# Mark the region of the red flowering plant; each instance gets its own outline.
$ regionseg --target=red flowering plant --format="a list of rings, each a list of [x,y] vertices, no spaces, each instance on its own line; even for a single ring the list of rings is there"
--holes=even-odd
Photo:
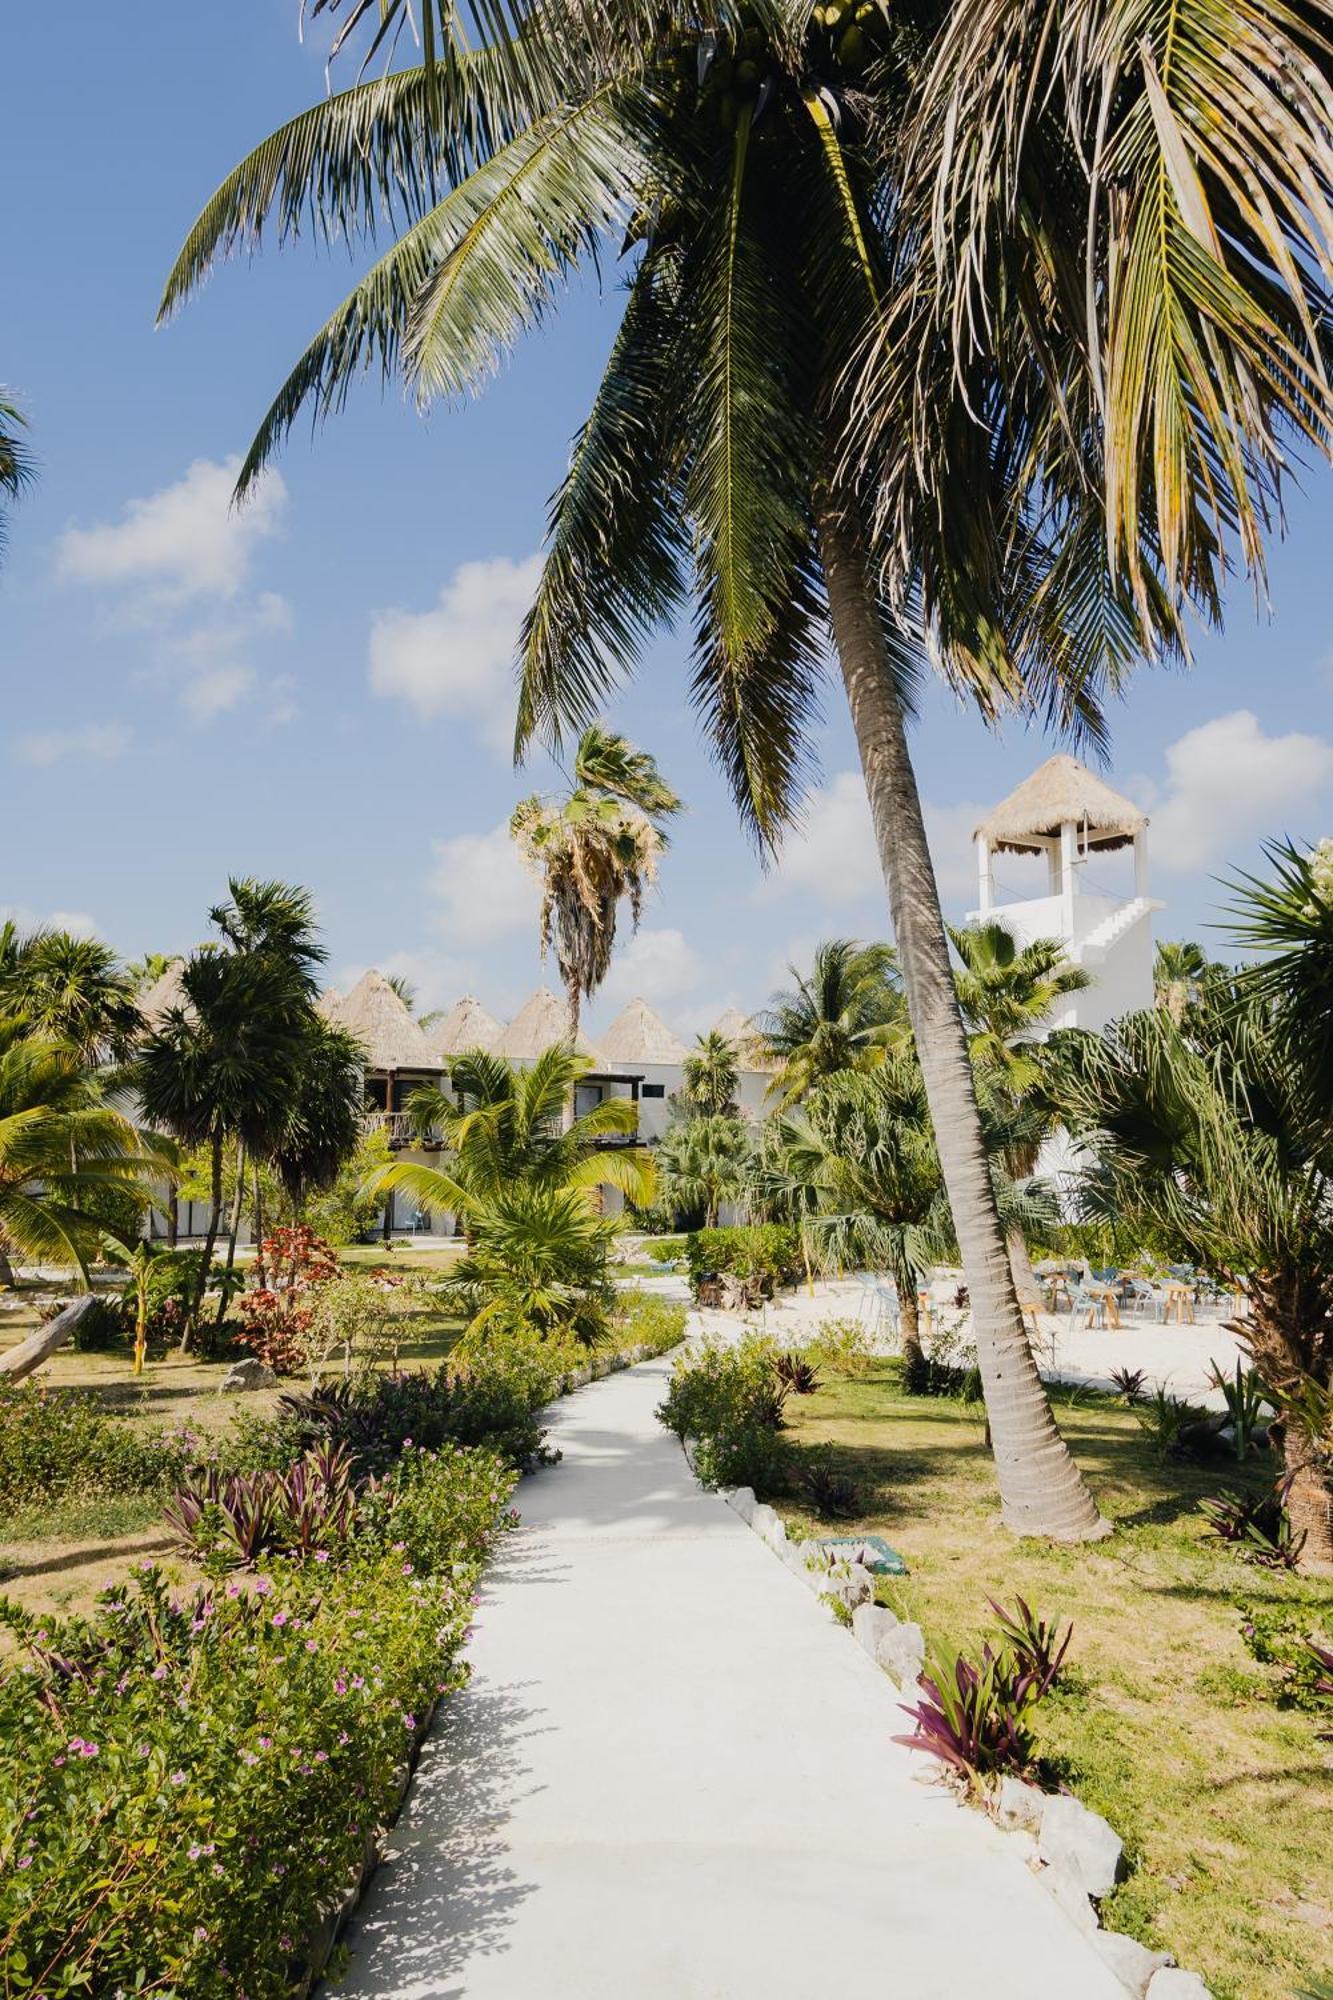
[[[336,1255],[330,1244],[305,1224],[279,1227],[263,1240],[257,1270],[263,1273],[265,1282],[242,1293],[236,1305],[242,1324],[241,1341],[280,1376],[294,1374],[305,1366],[308,1356],[307,1338],[312,1323],[316,1290],[339,1275]]]

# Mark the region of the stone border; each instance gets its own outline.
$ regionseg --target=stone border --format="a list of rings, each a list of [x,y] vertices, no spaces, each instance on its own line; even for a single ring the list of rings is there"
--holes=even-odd
[[[1101,1929],[1097,1900],[1110,1893],[1119,1875],[1124,1844],[1109,1823],[1068,1793],[1049,1794],[1017,1778],[1005,1777],[992,1798],[992,1821],[1019,1843],[1031,1870],[1135,2000],[1212,2000],[1200,1976],[1177,1967],[1170,1953],[1150,1950],[1131,1937]],[[817,1540],[792,1541],[781,1517],[748,1487],[718,1490],[718,1494],[830,1611],[903,1695],[914,1694],[926,1651],[923,1629],[874,1602],[875,1580],[868,1568],[853,1562],[831,1563]],[[695,1441],[685,1440],[682,1448],[693,1472]]]

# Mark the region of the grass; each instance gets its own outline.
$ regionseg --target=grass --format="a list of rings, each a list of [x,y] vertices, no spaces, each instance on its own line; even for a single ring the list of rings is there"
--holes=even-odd
[[[1246,1565],[1208,1531],[1196,1507],[1201,1497],[1244,1482],[1232,1461],[1191,1468],[1157,1458],[1129,1410],[1086,1392],[1056,1401],[1060,1425],[1118,1533],[1106,1543],[1073,1550],[1013,1540],[1000,1525],[980,1412],[947,1400],[906,1398],[891,1363],[858,1380],[832,1380],[815,1396],[787,1406],[794,1440],[833,1444],[836,1465],[862,1485],[864,1513],[839,1533],[883,1531],[906,1558],[911,1575],[885,1586],[886,1602],[923,1625],[929,1645],[972,1647],[987,1625],[986,1599],[1024,1597],[1040,1612],[1073,1620],[1072,1687],[1042,1710],[1041,1744],[1082,1800],[1107,1817],[1125,1839],[1132,1871],[1102,1908],[1105,1924],[1171,1950],[1223,2000],[1285,2000],[1333,1959],[1333,1750],[1310,1717],[1281,1709],[1239,1635],[1238,1603],[1296,1603],[1326,1628],[1333,1618],[1333,1590]],[[783,1508],[805,1533],[820,1532],[811,1517]]]
[[[33,1611],[82,1611],[91,1607],[102,1589],[120,1578],[131,1561],[150,1558],[172,1576],[185,1574],[160,1528],[161,1495],[77,1498],[13,1511],[0,1528],[0,1591]],[[225,1431],[238,1409],[257,1414],[271,1410],[284,1387],[300,1387],[299,1381],[238,1396],[219,1393],[230,1364],[171,1353],[151,1360],[142,1378],[133,1377],[129,1347],[98,1353],[78,1353],[68,1346],[57,1351],[33,1379],[50,1388],[86,1392],[154,1430],[187,1424],[198,1433]],[[397,1360],[404,1367],[425,1367],[442,1359],[457,1338],[462,1322],[427,1297],[405,1313]],[[361,1267],[384,1264],[407,1273],[435,1276],[457,1256],[455,1251],[401,1249],[385,1253],[382,1244],[339,1250],[340,1263]],[[39,1323],[33,1296],[49,1297],[58,1287],[41,1284],[7,1296],[0,1318],[0,1351],[18,1343]]]

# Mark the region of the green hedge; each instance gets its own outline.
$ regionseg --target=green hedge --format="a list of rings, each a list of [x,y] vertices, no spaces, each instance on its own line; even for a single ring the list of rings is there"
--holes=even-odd
[[[752,1225],[694,1231],[686,1239],[685,1250],[690,1286],[696,1298],[703,1281],[728,1274],[775,1289],[800,1283],[805,1273],[798,1230],[794,1226],[777,1224]]]
[[[438,1699],[466,1677],[459,1657],[481,1568],[502,1526],[514,1474],[488,1452],[409,1453],[393,1476],[401,1491],[391,1512],[380,1495],[340,1560],[291,1561],[177,1594],[149,1564],[105,1598],[93,1619],[58,1622],[6,1607],[1,1615],[27,1654],[0,1679],[0,1953],[7,1996],[139,1993],[279,2000],[300,1975],[318,1910],[356,1880],[370,1836],[396,1806],[404,1768]]]
[[[177,1479],[198,1450],[198,1440],[186,1431],[149,1430],[107,1409],[86,1391],[50,1389],[23,1383],[0,1385],[0,1506],[11,1507],[37,1501],[153,1491]]]

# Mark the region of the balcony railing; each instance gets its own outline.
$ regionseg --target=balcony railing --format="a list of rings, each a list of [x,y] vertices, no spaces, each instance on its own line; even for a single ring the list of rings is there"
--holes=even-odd
[[[426,1150],[438,1150],[442,1144],[441,1136],[433,1130],[421,1137],[415,1130],[410,1114],[404,1111],[389,1112],[372,1109],[363,1113],[363,1129],[369,1133],[385,1133],[391,1149],[401,1149],[414,1146]]]

